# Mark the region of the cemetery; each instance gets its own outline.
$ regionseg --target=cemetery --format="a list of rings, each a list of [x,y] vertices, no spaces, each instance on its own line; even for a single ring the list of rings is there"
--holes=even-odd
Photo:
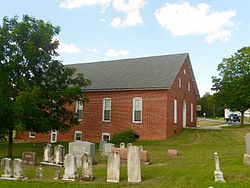
[[[93,143],[85,141],[77,143],[71,142],[56,143],[44,145],[29,143],[18,143],[14,144],[14,158],[11,160],[5,158],[6,148],[5,143],[0,143],[0,156],[2,165],[0,171],[0,187],[25,187],[29,186],[34,187],[119,187],[225,187],[250,187],[250,168],[249,164],[250,138],[249,133],[250,127],[246,126],[245,128],[230,128],[219,130],[202,130],[186,129],[176,136],[164,141],[138,141],[128,144],[123,143],[116,145],[109,143]],[[141,162],[141,151],[147,151],[150,164],[146,165]],[[126,157],[123,152],[126,151]],[[126,158],[126,161],[121,159]]]

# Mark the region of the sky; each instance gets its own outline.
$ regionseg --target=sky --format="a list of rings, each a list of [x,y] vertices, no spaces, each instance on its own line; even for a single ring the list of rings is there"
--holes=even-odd
[[[234,54],[239,49],[250,44],[250,0],[181,0],[177,1],[171,0],[10,0],[6,1],[2,0],[0,4],[0,15],[1,21],[4,16],[10,17],[28,15],[51,23],[56,26],[60,26],[61,30],[60,34],[55,37],[60,43],[58,51],[60,55],[57,59],[61,60],[63,64],[82,63],[110,60],[142,57],[183,53],[189,53],[196,80],[201,97],[207,92],[211,93],[212,81],[211,77],[218,75],[217,68],[218,64],[222,62],[223,58],[227,58]]]

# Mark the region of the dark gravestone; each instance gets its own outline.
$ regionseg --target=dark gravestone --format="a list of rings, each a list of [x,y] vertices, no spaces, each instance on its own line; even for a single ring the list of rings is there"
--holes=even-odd
[[[37,163],[37,157],[35,152],[23,152],[22,155],[22,161],[23,165],[30,165],[35,166]]]

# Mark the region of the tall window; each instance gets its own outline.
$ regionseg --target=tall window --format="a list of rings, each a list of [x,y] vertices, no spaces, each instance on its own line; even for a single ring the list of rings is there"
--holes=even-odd
[[[188,91],[192,90],[191,89],[191,86],[189,81],[188,83]]]
[[[179,88],[181,88],[182,82],[181,77],[179,77],[179,83],[178,81]]]
[[[110,133],[102,133],[102,141],[106,141],[109,142],[110,140]]]
[[[110,122],[111,118],[111,100],[110,98],[106,98],[104,99],[103,100],[103,118],[102,118],[104,122]]]
[[[82,132],[80,131],[75,131],[74,140],[75,141],[82,141]]]
[[[177,99],[174,99],[174,124],[177,124]]]
[[[191,122],[193,122],[193,114],[194,116],[193,112],[194,114],[193,104],[192,102],[191,105]]]
[[[76,101],[76,111],[75,111],[77,114],[78,121],[82,121],[83,111],[83,105],[82,101]]]
[[[133,98],[133,122],[136,123],[141,123],[142,121],[142,98],[140,97],[137,97]]]

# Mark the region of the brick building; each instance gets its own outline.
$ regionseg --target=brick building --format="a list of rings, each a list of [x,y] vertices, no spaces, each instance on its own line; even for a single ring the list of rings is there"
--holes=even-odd
[[[125,130],[132,129],[137,133],[137,137],[142,140],[162,140],[166,139],[182,130],[183,127],[192,127],[196,126],[196,101],[199,94],[188,53],[130,59],[68,65],[76,68],[77,72],[84,73],[87,78],[91,80],[91,85],[83,89],[90,101],[84,107],[78,102],[69,108],[78,114],[79,122],[79,126],[74,126],[70,132],[62,134],[53,129],[48,135],[41,134],[37,134],[30,132],[26,134],[17,134],[16,139],[23,140],[44,141],[52,141],[50,142],[62,141],[85,140],[95,142],[102,140],[109,140],[114,134]]]

